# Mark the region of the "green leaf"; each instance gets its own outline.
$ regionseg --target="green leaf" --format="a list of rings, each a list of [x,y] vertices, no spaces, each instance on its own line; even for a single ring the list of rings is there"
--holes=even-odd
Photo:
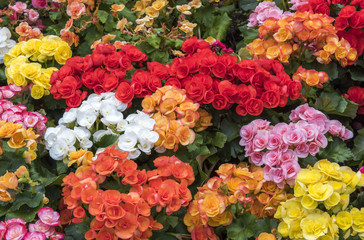
[[[228,120],[229,119],[224,118],[221,123],[221,127],[220,128],[223,133],[227,136],[227,141],[231,141],[239,136],[240,127],[238,127],[235,123]]]
[[[42,166],[42,164],[39,159],[35,159],[37,160],[33,161],[30,169],[31,175],[32,178],[38,180],[36,181],[40,181],[45,186],[47,186],[53,183],[58,177],[52,173],[46,168]]]
[[[335,139],[327,144],[329,145],[324,149],[322,149],[319,153],[320,159],[328,159],[335,162],[342,162],[353,159],[354,156],[352,152],[346,145],[343,141],[337,138],[333,138]]]
[[[315,106],[315,108],[328,114],[333,114],[352,118],[352,119],[356,117],[357,108],[358,108],[357,104],[354,103],[346,99],[345,97],[341,96],[336,92],[323,92],[320,96],[320,97],[316,99]]]
[[[106,23],[107,19],[108,19],[109,13],[103,10],[99,10],[97,14],[97,16],[100,21],[100,22],[105,23]]]
[[[78,223],[76,224],[72,223],[64,229],[65,231],[65,240],[75,240],[84,239],[84,235],[90,228],[89,223],[85,222],[81,222],[83,223]]]
[[[15,200],[13,203],[13,205],[10,210],[13,211],[18,211],[21,206],[26,205],[32,208],[38,207],[41,203],[43,199],[43,194],[39,192],[37,192],[33,194],[31,192],[27,191],[23,193],[21,193],[16,195]]]
[[[245,44],[249,44],[251,42],[255,39],[258,38],[258,29],[254,28],[252,28],[248,29],[246,25],[242,25],[244,26],[240,26],[239,29],[241,33],[241,35],[244,39]],[[249,57],[250,55],[248,51]],[[240,56],[240,53],[239,54]]]
[[[21,206],[19,210],[15,211],[9,211],[6,215],[6,219],[19,218],[23,219],[24,221],[29,222],[33,221],[38,211],[43,205],[44,204],[40,204],[37,208],[31,208],[26,205]]]
[[[356,160],[356,161],[364,159],[364,129],[362,129],[358,131],[358,133],[359,135],[355,137],[354,142],[354,148],[352,150],[354,156],[354,160]]]
[[[58,11],[56,12],[50,12],[49,15],[50,19],[54,22],[61,19],[62,17],[62,13]]]
[[[96,146],[102,147],[106,147],[110,146],[116,142],[119,136],[120,135],[109,134],[111,135],[106,135],[101,138],[96,144],[98,145]]]
[[[212,142],[214,145],[220,148],[223,148],[227,140],[227,136],[223,133],[220,132],[216,132]]]
[[[229,239],[238,240],[248,240],[249,238],[254,236],[254,227],[256,220],[257,220],[255,216],[249,213],[247,213],[243,215],[236,221],[235,221],[226,228],[227,230],[227,235]]]
[[[239,3],[239,8],[244,10],[246,11],[250,10],[254,10],[257,6],[258,5],[258,1],[254,0],[239,0],[238,5]]]
[[[167,229],[171,226],[173,228],[177,226],[179,220],[177,216],[165,215],[158,215],[156,219],[157,221],[163,225],[164,229]]]
[[[351,78],[352,80],[359,81],[364,81],[364,69],[362,67],[358,66],[355,67],[350,70]]]
[[[204,26],[208,28],[213,26],[214,20],[214,14],[215,8],[211,5],[207,5],[209,6],[200,7],[202,8],[197,9],[196,14],[194,15],[196,22],[200,25]]]
[[[147,41],[153,48],[158,49],[160,45],[161,41],[161,39],[158,35],[154,34],[151,35],[147,37]]]
[[[209,34],[205,34],[206,37],[209,37],[206,35],[209,35],[217,39],[218,40],[223,41],[225,38],[228,30],[232,22],[232,20],[228,15],[227,13],[222,14],[224,15],[217,16],[215,17],[214,22],[214,27],[212,28],[210,28],[210,30]]]

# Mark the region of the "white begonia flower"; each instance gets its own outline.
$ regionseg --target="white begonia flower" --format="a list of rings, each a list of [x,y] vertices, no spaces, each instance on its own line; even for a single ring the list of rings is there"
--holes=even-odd
[[[122,119],[121,121],[120,119],[116,126],[116,130],[119,132],[124,132],[128,127],[128,122],[126,120]]]
[[[15,41],[10,39],[11,37],[11,33],[9,29],[5,27],[1,28],[0,29],[0,64],[2,64],[4,59],[5,54],[9,52],[10,49],[16,45],[16,43]]]
[[[58,139],[62,139],[65,140],[66,144],[70,146],[75,144],[76,140],[76,136],[73,130],[66,128],[65,129],[59,132],[58,135]]]
[[[141,141],[147,141],[154,144],[154,143],[158,141],[159,137],[159,134],[157,132],[148,130],[149,129],[142,128],[138,133],[138,140]]]
[[[79,111],[77,114],[77,122],[80,126],[85,127],[88,129],[90,129],[96,120],[97,119],[97,115],[92,112],[87,112]]]
[[[127,104],[123,103],[116,98],[115,95],[116,94],[113,94],[109,96],[102,101],[105,102],[114,106],[115,106],[116,109],[121,112],[125,111],[127,107]]]
[[[126,118],[126,119],[129,123],[133,123],[135,118],[139,115],[135,114],[129,114]]]
[[[93,114],[97,115],[99,110],[100,109],[95,109],[95,107],[90,103],[92,102],[85,101],[78,107],[77,112],[77,113],[82,112],[86,112],[90,114],[92,113]]]
[[[84,139],[79,140],[80,146],[80,147],[84,149],[88,149],[92,147],[93,146],[93,142],[86,138]]]
[[[131,123],[127,126],[129,127],[125,130],[125,133],[135,133],[133,134],[138,135],[139,131],[143,128],[141,126],[135,123]]]
[[[139,144],[137,146],[141,151],[145,153],[150,154],[151,150],[154,145],[154,144],[148,141],[144,140],[139,140]]]
[[[123,151],[131,152],[136,150],[137,140],[138,139],[137,135],[133,132],[125,132],[124,134],[119,137],[118,142],[118,147]]]
[[[94,142],[99,142],[103,136],[108,135],[117,135],[113,133],[112,130],[108,129],[106,130],[100,130],[96,132],[93,134],[93,138]]]
[[[71,108],[69,111],[64,113],[62,118],[59,120],[59,124],[67,124],[71,123],[75,121],[77,116],[77,108]]]
[[[49,150],[55,143],[57,141],[59,132],[60,132],[67,128],[63,125],[60,125],[56,127],[51,127],[47,128],[46,132],[44,136],[44,138],[46,142],[45,144],[47,149]]]
[[[83,127],[74,127],[74,132],[78,140],[80,141],[84,139],[89,139],[91,136],[91,132],[87,129]]]
[[[123,119],[123,114],[117,110],[115,106],[110,104],[106,102],[102,102],[101,105],[100,112],[101,114],[104,118],[100,120],[106,125],[115,124],[120,120]]]
[[[49,152],[50,155],[52,159],[57,160],[63,160],[67,155],[70,150],[70,148],[67,144],[67,143],[64,139],[60,139],[54,143]]]
[[[141,153],[141,151],[137,149],[129,152],[128,153],[128,157],[126,158],[131,159],[135,159],[139,157]]]

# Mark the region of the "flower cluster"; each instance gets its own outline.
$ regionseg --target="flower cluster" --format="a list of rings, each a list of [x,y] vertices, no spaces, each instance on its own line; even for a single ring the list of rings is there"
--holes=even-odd
[[[334,19],[326,15],[320,14],[315,14],[308,12],[297,12],[293,15],[283,16],[280,20],[272,19],[268,19],[259,29],[259,38],[255,39],[252,43],[248,44],[246,48],[254,58],[277,59],[286,64],[292,56],[298,59],[303,58],[305,50],[313,50],[313,54],[320,63],[329,63],[331,59],[335,59],[340,62],[342,66],[351,65],[357,60],[357,50],[351,47],[349,42],[344,39],[337,36],[337,31],[332,24]]]
[[[59,219],[59,213],[48,207],[42,207],[37,214],[40,219],[33,224],[29,224],[27,229],[26,223],[23,219],[19,218],[15,218],[8,220],[0,222],[0,238],[15,240],[44,240],[48,239],[55,240],[63,240],[65,236],[63,233],[57,232],[55,230],[55,226],[58,226],[60,224]]]
[[[319,72],[313,69],[308,70],[300,66],[297,70],[292,77],[293,80],[302,81],[306,83],[307,85],[311,86],[315,86],[322,87],[322,84],[326,83],[328,80],[328,74],[325,72],[321,71]]]
[[[50,90],[51,93],[55,99],[66,99],[66,103],[68,107],[73,108],[77,107],[81,104],[82,100],[86,98],[89,88],[98,94],[105,92],[109,92],[117,89],[116,94],[116,98],[125,103],[129,103],[133,98],[129,98],[125,96],[131,93],[122,91],[125,89],[125,84],[130,84],[125,78],[127,71],[133,70],[133,63],[140,63],[146,60],[147,56],[139,50],[134,45],[123,45],[120,51],[116,51],[115,46],[111,45],[98,44],[96,48],[91,55],[87,55],[85,58],[79,57],[70,58],[60,70],[53,73],[51,79],[50,83],[52,86]]]
[[[23,155],[27,162],[29,163],[35,159],[37,155],[36,155],[35,151],[37,148],[37,143],[35,140],[40,136],[35,134],[32,128],[26,129],[22,128],[22,124],[3,121],[0,121],[0,139],[4,141],[4,139],[9,139],[7,143],[9,147],[16,149],[27,147],[27,151],[24,151]],[[3,150],[1,148],[4,142],[0,142],[0,155],[3,154]]]
[[[285,190],[279,188],[275,183],[264,179],[264,172],[262,168],[252,165],[249,167],[243,164],[237,166],[233,164],[222,164],[216,172],[220,176],[211,178],[204,186],[198,189],[198,193],[194,196],[194,200],[190,204],[187,213],[184,218],[184,222],[188,229],[191,233],[192,239],[218,239],[211,227],[226,226],[232,222],[233,218],[229,206],[239,203],[243,205],[243,211],[248,211],[259,218],[273,217],[281,201],[290,198],[290,194],[286,194]]]
[[[73,216],[72,222],[76,223],[84,221],[87,212],[91,217],[90,229],[85,235],[85,239],[112,239],[118,237],[124,239],[147,239],[151,237],[153,230],[160,230],[163,226],[151,217],[151,208],[155,206],[158,213],[165,207],[167,215],[177,211],[183,206],[187,206],[192,197],[190,192],[187,187],[194,181],[194,176],[192,168],[188,163],[184,163],[175,157],[160,157],[154,160],[154,165],[158,168],[150,171],[141,170],[137,170],[137,164],[133,161],[127,159],[127,153],[116,150],[113,146],[108,148],[103,152],[98,154],[96,160],[92,162],[92,166],[83,166],[77,169],[76,174],[72,173],[63,179],[63,199],[68,209],[72,210]],[[114,173],[116,178],[120,178],[122,184],[127,185],[131,187],[128,193],[121,193],[116,190],[99,190],[97,186],[105,181],[105,177]]]
[[[21,22],[18,27],[15,28],[16,33],[20,36],[18,39],[19,42],[26,41],[33,39],[39,39],[43,37],[43,35],[39,27],[33,27],[28,24],[28,22]]]
[[[289,98],[295,101],[300,95],[300,91],[302,87],[300,81],[293,81],[284,71],[282,64],[274,60],[244,60],[238,63],[236,57],[230,54],[217,55],[210,47],[208,42],[193,37],[185,41],[182,46],[182,50],[186,53],[186,56],[174,59],[171,65],[165,65],[155,62],[148,63],[148,71],[138,70],[133,74],[131,86],[126,84],[122,87],[123,99],[133,99],[134,96],[143,98],[153,92],[162,85],[162,81],[166,80],[165,85],[173,85],[179,88],[186,90],[187,97],[201,106],[205,104],[211,104],[217,110],[229,109],[235,104],[239,104],[236,108],[237,113],[244,116],[248,114],[256,116],[262,113],[264,108],[271,108],[282,107],[286,105]]]
[[[21,104],[15,105],[10,101],[5,99],[0,99],[0,121],[11,122],[15,123],[20,124],[21,127],[26,129],[30,128],[34,128],[38,134],[43,134],[46,129],[46,124],[48,118],[37,112],[28,112],[26,106]],[[4,90],[7,91],[8,96],[13,94],[14,92],[9,93],[12,90]]]
[[[330,120],[321,112],[305,104],[298,107],[291,111],[290,118],[291,124],[281,123],[274,126],[270,126],[270,122],[259,119],[255,120],[249,124],[242,127],[240,131],[241,138],[240,145],[245,147],[245,154],[249,159],[250,162],[258,166],[265,165],[264,170],[264,178],[268,181],[272,181],[282,188],[287,183],[293,185],[297,176],[301,169],[298,163],[298,158],[306,158],[309,154],[314,156],[319,152],[320,148],[326,148],[328,141],[325,135],[328,131],[332,136],[337,136],[344,140],[349,139],[353,137],[353,133],[336,120]]]
[[[364,114],[364,88],[362,88],[358,86],[353,86],[348,89],[347,94],[344,94],[344,98],[345,97],[351,101],[357,103],[359,106],[357,113],[360,114]]]
[[[6,66],[5,70],[8,82],[8,84],[15,84],[23,87],[31,83],[31,96],[36,99],[40,99],[45,95],[49,94],[50,84],[50,79],[53,71],[57,70],[55,67],[43,68],[41,63],[46,63],[51,60],[55,59],[60,64],[64,64],[67,59],[71,57],[72,52],[68,44],[56,36],[51,35],[40,39],[33,39],[17,43],[5,56],[4,62]]]
[[[51,157],[56,160],[63,160],[73,151],[79,148],[89,149],[101,142],[104,136],[115,136],[115,140],[119,149],[129,152],[129,158],[134,159],[138,157],[143,152],[149,154],[154,145],[158,141],[159,136],[153,129],[155,122],[149,115],[139,111],[135,114],[128,115],[125,119],[122,113],[128,105],[116,99],[116,94],[112,92],[106,92],[99,95],[95,94],[91,94],[87,99],[83,101],[80,107],[76,108],[72,108],[67,112],[65,112],[57,127],[51,127],[47,129],[44,137],[46,142],[46,146],[49,150]],[[96,149],[94,150],[102,151],[103,149]]]
[[[18,86],[15,84],[9,84],[11,85],[1,86],[0,87],[0,100],[5,99],[9,99],[13,97],[17,94],[22,92],[23,88]]]
[[[2,64],[4,59],[5,54],[13,47],[14,47],[16,43],[15,41],[10,39],[11,37],[11,33],[9,29],[5,27],[1,27],[3,28],[0,28],[0,64]]]
[[[350,201],[349,195],[359,186],[363,186],[364,182],[364,175],[355,173],[351,168],[345,166],[341,167],[336,163],[329,162],[325,159],[317,162],[314,166],[303,169],[298,175],[295,183],[294,192],[295,197],[284,202],[279,207],[274,217],[282,221],[278,227],[278,231],[284,237],[289,237],[291,239],[317,239],[323,236],[327,236],[331,239],[338,239],[338,227],[344,231],[352,227],[353,229],[352,235],[360,234],[364,232],[364,209],[360,210],[353,208],[350,213],[343,211],[348,208]],[[332,215],[320,209],[321,204],[326,209],[332,211]]]
[[[156,131],[159,135],[159,139],[155,144],[159,152],[163,152],[167,149],[172,149],[176,152],[179,143],[184,146],[194,143],[195,137],[195,132],[191,129],[197,127],[195,130],[201,131],[212,125],[211,121],[212,117],[204,110],[199,108],[199,104],[195,103],[186,96],[186,91],[176,88],[176,87],[168,85],[157,89],[155,93],[150,96],[145,97],[142,102],[143,112],[150,114],[153,114],[152,117],[155,121],[154,131]]]
[[[263,24],[267,19],[272,18],[277,19],[275,20],[280,20],[282,16],[293,14],[290,12],[283,12],[280,8],[276,6],[275,2],[268,1],[264,1],[260,3],[259,3],[257,7],[255,9],[253,13],[251,13],[248,20],[249,20],[247,27],[250,28],[263,25]]]
[[[9,189],[13,190],[17,189],[18,185],[18,177],[20,178],[21,176],[17,174],[18,170],[14,173],[6,171],[8,172],[2,176],[0,176],[0,201],[4,202],[11,201],[12,199],[12,197],[8,190]],[[1,232],[0,235],[1,237]]]

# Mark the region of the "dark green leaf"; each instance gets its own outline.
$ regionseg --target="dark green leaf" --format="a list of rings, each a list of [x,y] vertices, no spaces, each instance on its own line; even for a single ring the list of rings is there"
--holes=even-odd
[[[62,13],[58,11],[54,12],[50,12],[49,15],[50,19],[54,22],[61,19],[62,17]]]
[[[221,41],[225,40],[226,34],[232,22],[232,20],[228,15],[227,13],[222,14],[224,15],[216,16],[214,22],[214,27],[210,29],[209,33],[206,35],[205,33],[205,36],[209,35]]]
[[[350,160],[354,157],[353,154],[343,141],[337,138],[334,138],[334,140],[328,143],[328,146],[320,151],[319,155],[321,159],[328,159],[335,162],[343,162],[349,160]]]
[[[27,191],[16,195],[15,200],[10,210],[13,211],[18,211],[21,206],[26,205],[32,208],[38,207],[41,203],[43,199],[43,194],[39,192],[37,192],[33,194],[31,192]]]
[[[359,81],[364,81],[364,69],[362,67],[358,66],[354,68],[353,67],[350,71],[351,77],[352,80]]]
[[[96,144],[98,145],[96,146],[102,147],[106,147],[110,146],[116,142],[119,136],[120,135],[109,134],[111,135],[106,135],[101,138]]]
[[[43,205],[44,204],[40,204],[37,208],[31,208],[26,205],[21,206],[19,210],[15,211],[9,211],[6,215],[6,219],[19,218],[23,219],[24,221],[29,222],[33,221],[38,211]]]
[[[246,11],[250,10],[254,10],[258,4],[259,3],[255,0],[239,0],[238,5],[239,3],[239,8],[242,9]]]
[[[103,10],[99,10],[97,14],[97,16],[100,21],[100,22],[105,23],[106,23],[107,19],[108,19],[109,13]]]
[[[220,148],[223,148],[227,140],[227,136],[223,133],[220,132],[216,132],[212,142],[214,145]]]
[[[354,155],[354,160],[360,160],[364,159],[364,129],[362,129],[358,131],[359,135],[355,137],[354,142],[354,147],[352,151]]]
[[[89,224],[85,222],[80,223],[75,224],[73,223],[71,224],[65,228],[65,240],[75,240],[84,239],[84,235],[90,228]]]
[[[161,41],[161,39],[158,35],[154,34],[153,34],[149,36],[148,35],[147,41],[153,48],[158,49],[160,45]]]

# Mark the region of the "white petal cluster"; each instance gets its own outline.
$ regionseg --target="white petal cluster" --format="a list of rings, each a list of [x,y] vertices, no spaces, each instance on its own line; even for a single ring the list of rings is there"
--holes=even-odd
[[[9,29],[5,27],[1,27],[3,28],[0,28],[0,64],[2,64],[4,59],[4,55],[9,52],[10,49],[15,46],[16,42],[15,41],[10,39],[11,37],[11,33]]]
[[[119,136],[115,144],[120,150],[129,152],[128,158],[133,159],[137,158],[142,152],[149,154],[154,146],[154,143],[158,141],[159,135],[153,129],[156,121],[144,112],[139,111],[124,118],[123,113],[128,106],[115,98],[115,94],[111,92],[99,94],[92,94],[84,101],[83,101],[79,108],[73,108],[66,112],[60,120],[58,126],[48,128],[45,135],[46,147],[49,149],[51,157],[56,160],[61,160],[67,157],[69,153],[77,148],[90,149],[94,146],[97,151],[98,143],[104,136],[111,135]]]

